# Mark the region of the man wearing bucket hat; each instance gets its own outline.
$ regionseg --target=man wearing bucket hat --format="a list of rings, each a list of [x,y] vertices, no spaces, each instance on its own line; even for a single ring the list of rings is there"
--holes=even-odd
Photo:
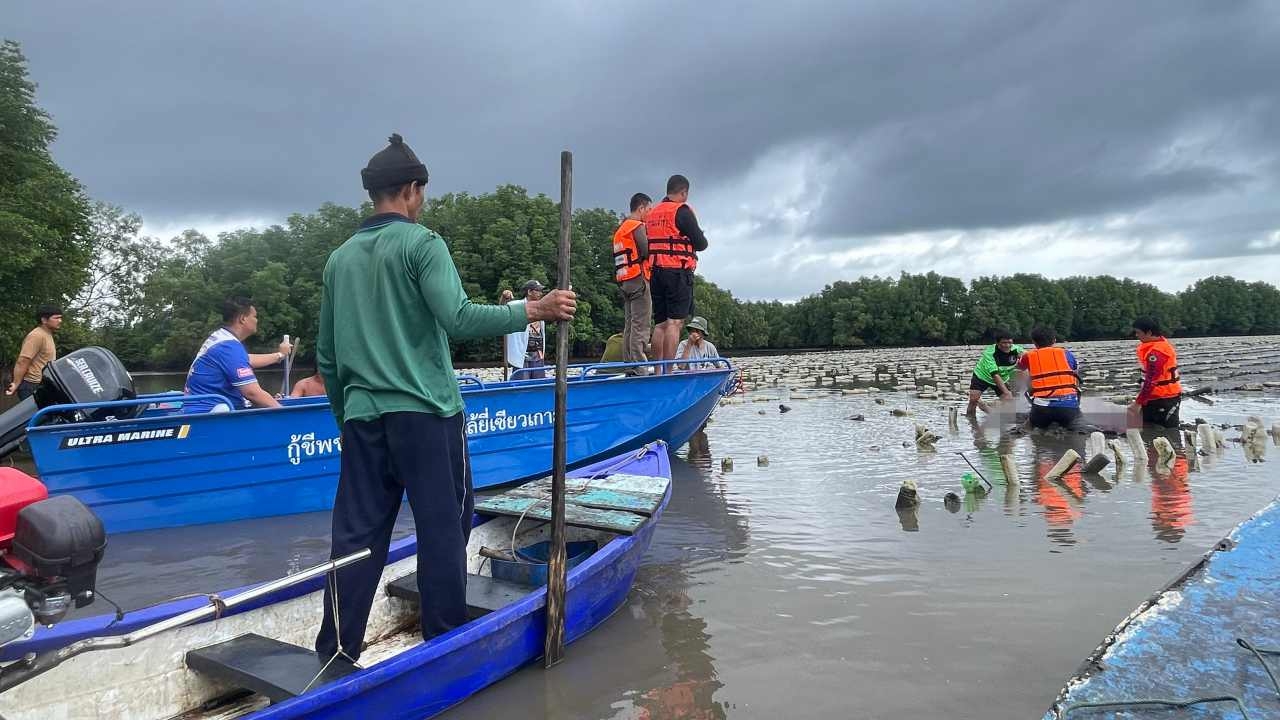
[[[315,650],[326,661],[340,654],[353,663],[360,655],[368,617],[385,563],[402,496],[407,494],[415,520],[421,632],[427,639],[466,623],[466,550],[472,518],[473,498],[462,402],[451,360],[449,339],[495,337],[525,328],[530,322],[572,320],[577,306],[573,291],[554,291],[535,301],[497,305],[471,304],[443,238],[416,222],[424,202],[427,168],[396,133],[360,173],[375,211],[328,259],[324,271],[317,363],[342,437],[341,467],[332,516],[332,558],[369,548],[372,557],[336,572],[335,582],[326,586],[323,620]]]
[[[525,372],[520,373],[515,379],[541,379],[546,377],[545,370],[540,369],[545,365],[545,321],[531,321],[526,327],[516,332],[507,334],[504,339],[504,357],[507,365],[515,369],[525,368]],[[542,298],[546,288],[538,280],[529,280],[522,288],[522,299],[512,301],[514,305],[535,302]],[[504,303],[513,296],[510,291],[504,291],[502,296]]]
[[[710,342],[708,326],[706,319],[700,316],[695,316],[686,324],[689,334],[688,338],[680,342],[676,352],[675,359],[688,361],[720,357],[717,348]],[[679,367],[690,369],[701,369],[713,367],[713,363],[686,362]]]
[[[546,371],[541,369],[545,364],[545,321],[539,320],[535,321],[531,320],[528,324],[526,329],[527,341],[523,368],[536,368],[521,376],[527,379],[541,379],[546,377]],[[531,279],[522,288],[526,303],[534,303],[541,299],[546,291],[546,287],[536,279]]]

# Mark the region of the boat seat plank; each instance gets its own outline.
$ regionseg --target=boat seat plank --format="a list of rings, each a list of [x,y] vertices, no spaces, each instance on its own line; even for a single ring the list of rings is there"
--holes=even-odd
[[[636,512],[648,516],[652,514],[661,502],[663,496],[644,493],[638,493],[595,486],[575,487],[572,481],[568,481],[566,489],[566,503],[575,504],[590,508]],[[528,497],[546,500],[550,495],[550,481],[534,483],[509,490],[504,495],[518,497]]]
[[[611,475],[585,480],[592,487],[610,489],[638,494],[657,495],[659,498],[665,494],[669,480],[663,477],[622,473],[616,473]],[[570,484],[584,482],[584,479],[570,478],[566,481]],[[549,480],[546,487],[550,487]]]
[[[629,535],[634,533],[648,520],[645,516],[637,513],[588,507],[565,500],[565,525]],[[475,511],[482,514],[521,517],[536,520],[551,521],[551,506],[549,500],[507,494],[487,498],[476,504]]]
[[[357,668],[339,659],[329,665],[320,678],[312,682],[325,664],[314,650],[283,642],[252,633],[248,633],[226,641],[188,652],[186,656],[186,665],[192,670],[233,686],[249,690],[264,696],[274,703],[297,696],[310,684],[314,687],[356,672]]]
[[[533,587],[480,575],[468,574],[466,591],[469,619],[474,619],[495,611],[515,602],[532,591]],[[386,591],[389,596],[416,603],[420,601],[416,573],[411,573],[386,585]]]
[[[599,489],[607,489],[639,495],[650,495],[661,498],[665,493],[670,480],[662,477],[618,473],[618,474],[596,477],[575,477],[571,476],[566,479],[566,488],[584,490],[588,488]],[[546,477],[514,489],[537,487],[548,493],[551,487],[551,478]]]

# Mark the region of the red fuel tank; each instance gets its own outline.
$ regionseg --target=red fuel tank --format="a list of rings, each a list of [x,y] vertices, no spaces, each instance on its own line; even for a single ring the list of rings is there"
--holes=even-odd
[[[19,511],[25,507],[48,497],[47,489],[40,481],[15,468],[7,467],[0,467],[0,549],[7,549],[14,535]]]

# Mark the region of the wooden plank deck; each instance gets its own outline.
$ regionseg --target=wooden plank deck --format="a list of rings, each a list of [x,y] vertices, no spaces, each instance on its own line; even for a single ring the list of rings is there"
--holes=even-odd
[[[597,478],[566,478],[566,521],[568,525],[624,534],[633,534],[660,505],[670,482],[668,478],[619,473]],[[544,478],[487,498],[480,498],[475,507],[475,512],[493,515],[524,517],[542,521],[550,521],[551,478]]]
[[[632,512],[588,507],[571,502],[566,498],[565,521],[568,525],[624,534],[633,534],[648,518],[644,515]],[[479,513],[520,517],[549,522],[551,517],[549,500],[530,497],[524,497],[506,493],[483,500],[475,505],[475,511]]]
[[[571,479],[566,482],[566,502],[592,508],[636,512],[647,516],[652,515],[661,501],[663,495],[644,492],[638,492],[604,486],[594,482],[586,484]],[[529,484],[507,491],[506,496],[546,499],[550,497],[551,483],[547,480]]]

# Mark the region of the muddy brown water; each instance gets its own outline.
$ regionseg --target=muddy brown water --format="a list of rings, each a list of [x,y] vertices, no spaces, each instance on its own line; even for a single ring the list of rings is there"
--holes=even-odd
[[[1083,452],[1084,436],[1012,436],[996,424],[946,426],[951,397],[920,399],[917,390],[840,394],[872,385],[858,380],[815,387],[807,366],[868,372],[878,364],[903,362],[963,377],[975,348],[749,358],[743,365],[755,389],[718,409],[702,438],[674,461],[674,496],[627,602],[614,617],[568,649],[566,661],[550,671],[529,667],[444,714],[453,720],[519,716],[573,718],[857,717],[1038,718],[1079,663],[1131,609],[1203,553],[1232,527],[1278,494],[1280,448],[1271,445],[1266,463],[1249,463],[1236,443],[1192,469],[1183,457],[1169,474],[1158,474],[1143,461],[1087,477],[1074,470],[1059,482],[1039,479],[1068,446]],[[218,590],[276,576],[322,560],[328,550],[328,515],[314,514],[113,537],[100,578],[101,589],[126,608],[188,592]],[[1213,405],[1186,403],[1183,416],[1236,425],[1249,414],[1280,421],[1280,390],[1218,393]],[[941,500],[968,469],[957,450],[998,483],[998,453],[1013,453],[1022,482],[966,501],[953,513]],[[1244,358],[1280,354],[1280,340],[1242,339],[1227,356],[1245,383],[1269,381],[1280,374],[1280,360],[1248,367]],[[1082,365],[1114,360],[1116,391],[1123,393],[1132,343],[1081,345]],[[1187,373],[1222,376],[1223,344],[1205,341],[1182,349],[1184,366],[1213,368]],[[898,486],[907,478],[918,481],[922,503],[917,513],[900,515],[892,509]],[[932,452],[904,445],[918,421],[942,436]],[[142,376],[148,389],[173,386],[180,376]],[[407,516],[398,531],[412,531]]]

